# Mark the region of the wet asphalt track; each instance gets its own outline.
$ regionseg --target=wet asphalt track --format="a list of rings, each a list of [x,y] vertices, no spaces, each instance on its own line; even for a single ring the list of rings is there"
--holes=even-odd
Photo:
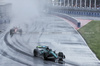
[[[54,16],[48,15],[44,16],[40,17],[42,18],[38,18],[31,20],[32,21],[24,24],[20,24],[20,28],[21,27],[23,31],[23,35],[16,34],[12,37],[10,37],[9,31],[8,31],[3,34],[2,35],[0,43],[0,66],[100,66],[99,60],[96,57],[94,53],[90,50],[85,42],[78,32],[75,29],[62,19]],[[60,64],[49,61],[44,61],[43,59],[39,58],[37,58],[33,57],[33,49],[38,45],[44,45],[48,46],[57,52],[61,51],[65,53],[66,59],[64,59],[65,63],[66,64]],[[8,30],[10,30],[9,28]]]

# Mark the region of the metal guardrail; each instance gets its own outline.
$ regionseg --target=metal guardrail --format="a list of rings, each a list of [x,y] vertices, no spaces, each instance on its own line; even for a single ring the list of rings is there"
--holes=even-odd
[[[61,13],[69,14],[78,15],[89,16],[100,17],[100,12],[96,12],[84,11],[73,11],[75,10],[70,11],[66,10],[67,11],[61,10],[58,11]]]

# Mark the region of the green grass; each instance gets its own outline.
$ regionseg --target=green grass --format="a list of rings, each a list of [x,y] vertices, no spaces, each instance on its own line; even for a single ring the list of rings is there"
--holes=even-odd
[[[83,37],[86,41],[91,50],[95,53],[99,60],[100,58],[100,21],[92,21],[86,25],[78,30]]]

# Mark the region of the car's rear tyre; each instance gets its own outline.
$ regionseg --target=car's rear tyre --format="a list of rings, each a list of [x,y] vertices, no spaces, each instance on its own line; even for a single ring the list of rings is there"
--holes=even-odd
[[[12,29],[10,29],[10,36],[12,37],[14,33],[14,30]]]
[[[43,59],[46,60],[47,60],[47,56],[45,52],[43,55]]]
[[[11,31],[10,34],[11,38],[13,35],[13,33]]]
[[[35,57],[37,57],[38,53],[37,49],[33,49],[35,50],[33,52]]]

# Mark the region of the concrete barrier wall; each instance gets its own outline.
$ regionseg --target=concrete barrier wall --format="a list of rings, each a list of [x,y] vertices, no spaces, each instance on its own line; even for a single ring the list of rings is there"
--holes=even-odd
[[[51,12],[49,13],[57,16],[59,16],[68,20],[75,24],[78,28],[81,27],[81,23],[79,21],[72,17],[66,14],[61,13],[57,12]]]

